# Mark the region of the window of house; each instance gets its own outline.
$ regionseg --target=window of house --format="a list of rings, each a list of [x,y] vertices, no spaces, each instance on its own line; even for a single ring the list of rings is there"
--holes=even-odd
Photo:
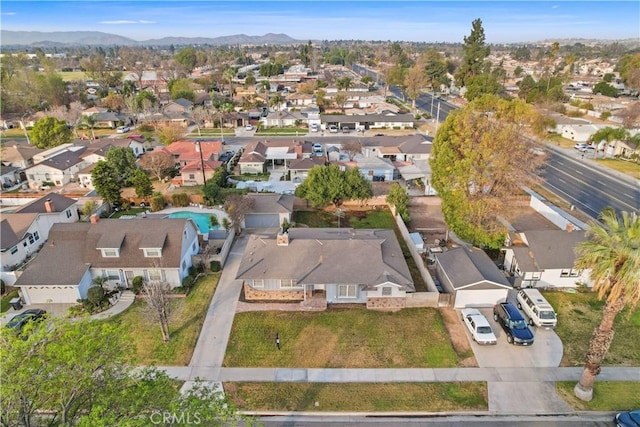
[[[190,180],[194,180],[195,178],[195,174],[189,174],[189,178]]]
[[[264,280],[262,279],[254,279],[253,282],[253,287],[256,288],[264,288]]]
[[[45,174],[45,179],[46,181],[50,181],[51,177],[50,179],[50,174],[48,173]]]
[[[382,296],[391,296],[392,292],[392,288],[390,286],[386,286],[382,288]]]
[[[33,235],[34,241],[38,241],[39,239],[39,235],[38,231],[34,231]]]
[[[195,240],[192,246],[192,248],[195,252],[196,248],[196,243]]]
[[[156,248],[145,248],[144,251],[145,257],[161,257],[161,250]]]
[[[339,285],[338,288],[338,298],[354,298],[356,297],[357,289],[357,285]]]
[[[104,257],[119,257],[119,250],[117,249],[101,249],[102,255]]]
[[[147,270],[147,276],[149,281],[161,281],[162,279],[162,270],[158,269],[151,269]]]
[[[182,270],[185,270],[187,267],[186,260],[183,260],[182,263]]]
[[[572,270],[566,269],[562,269],[561,272],[560,276],[563,277],[568,277],[570,275],[570,271]]]
[[[18,252],[18,247],[16,246],[12,247],[10,250],[10,254],[12,254],[12,255]]]
[[[66,210],[66,217],[69,218],[72,216],[71,211],[72,210]]]
[[[280,287],[283,288],[291,288],[295,287],[295,283],[294,280],[288,279],[282,279],[281,282]]]
[[[33,174],[29,174],[28,177],[28,178],[30,181],[34,181],[35,179],[35,178]]]
[[[120,280],[119,271],[117,270],[104,270],[104,276],[110,281],[115,281]]]

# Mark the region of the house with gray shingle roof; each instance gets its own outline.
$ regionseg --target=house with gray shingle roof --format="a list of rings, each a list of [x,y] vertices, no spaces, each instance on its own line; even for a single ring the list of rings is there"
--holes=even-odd
[[[40,247],[47,239],[51,228],[54,224],[75,222],[79,220],[79,216],[75,200],[56,193],[50,193],[21,206],[13,212],[0,214],[1,228],[0,236],[2,259],[2,271],[11,271],[29,257],[38,251]],[[2,276],[12,283],[15,279],[10,278]]]
[[[393,230],[377,229],[290,228],[287,233],[281,233],[276,236],[254,234],[250,236],[236,278],[243,280],[245,299],[250,300],[280,300],[301,301],[320,296],[328,303],[336,304],[353,303],[364,303],[370,308],[404,308],[406,294],[415,292],[415,287],[401,249]]]
[[[474,307],[491,307],[499,302],[505,301],[509,291],[512,287],[503,273],[484,251],[478,248],[457,247],[436,255],[436,268],[437,276],[446,292],[453,295],[453,304],[455,308]]]
[[[21,288],[26,304],[53,303],[74,303],[79,299],[86,298],[88,289],[96,278],[104,278],[108,287],[130,287],[134,277],[139,276],[148,281],[164,281],[173,288],[180,286],[192,264],[192,256],[199,252],[197,227],[191,219],[153,219],[149,218],[133,219],[98,219],[94,216],[91,223],[56,224],[51,228],[48,241],[36,257],[26,268],[14,285]]]
[[[569,231],[559,230],[535,230],[510,233],[509,245],[502,250],[505,254],[504,269],[514,275],[516,287],[569,288],[574,288],[581,284],[591,285],[590,270],[581,270],[573,268],[576,258],[575,248],[586,239],[586,231]]]
[[[30,188],[37,189],[43,186],[45,182],[51,182],[57,187],[61,187],[69,183],[86,164],[82,156],[86,148],[81,148],[75,151],[66,150],[37,164],[26,169],[25,172]]]
[[[242,226],[245,228],[267,228],[278,229],[285,220],[290,223],[295,198],[293,195],[289,195],[270,193],[250,193],[244,196],[252,200],[252,207],[250,212],[245,215]]]

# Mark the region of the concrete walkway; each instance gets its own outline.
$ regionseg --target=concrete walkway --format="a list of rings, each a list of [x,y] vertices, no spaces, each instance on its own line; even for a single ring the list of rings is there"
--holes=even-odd
[[[135,294],[129,290],[125,290],[120,297],[117,302],[113,306],[106,310],[102,312],[90,316],[91,319],[95,319],[102,320],[113,316],[123,312],[131,306],[135,300]]]

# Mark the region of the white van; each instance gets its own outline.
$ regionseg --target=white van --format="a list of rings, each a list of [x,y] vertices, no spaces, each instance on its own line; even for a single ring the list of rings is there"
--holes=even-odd
[[[529,319],[529,325],[547,328],[554,328],[557,323],[557,318],[553,308],[537,289],[527,288],[519,291],[517,295],[517,304],[518,308],[522,309]]]

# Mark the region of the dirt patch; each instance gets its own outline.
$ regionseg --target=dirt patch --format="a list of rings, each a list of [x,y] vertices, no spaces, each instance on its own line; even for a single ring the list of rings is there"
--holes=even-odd
[[[463,326],[456,311],[452,308],[446,308],[444,307],[439,309],[444,324],[454,349],[461,359],[460,365],[466,367],[477,367],[478,365],[472,349]]]
[[[408,208],[411,220],[408,226],[409,232],[420,232],[428,245],[434,243],[436,239],[440,240],[445,238],[447,228],[441,208],[441,198],[424,196],[426,197],[412,197]]]

